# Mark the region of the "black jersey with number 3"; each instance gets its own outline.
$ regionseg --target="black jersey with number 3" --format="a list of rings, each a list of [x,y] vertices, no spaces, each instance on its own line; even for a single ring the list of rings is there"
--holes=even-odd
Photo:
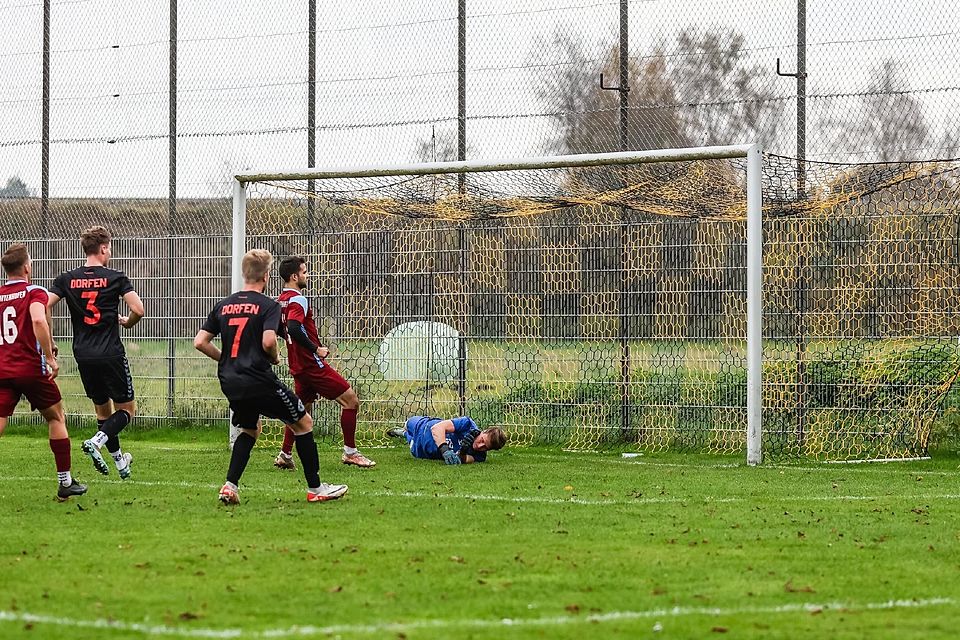
[[[223,393],[229,398],[271,393],[280,382],[273,370],[271,362],[262,345],[263,333],[268,330],[278,331],[281,315],[280,305],[272,299],[256,291],[240,291],[220,301],[209,315],[201,329],[209,333],[221,336],[222,348],[218,368],[218,375]]]
[[[118,311],[120,299],[135,288],[123,272],[102,266],[84,266],[59,274],[48,291],[66,300],[70,312],[74,336],[73,349],[75,358],[82,360],[111,358],[125,355],[119,334]]]

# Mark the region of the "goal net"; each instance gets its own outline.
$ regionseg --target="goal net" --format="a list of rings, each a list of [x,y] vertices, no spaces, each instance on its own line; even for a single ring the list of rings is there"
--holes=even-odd
[[[747,454],[751,464],[766,456],[806,456],[827,460],[912,458],[925,455],[933,422],[960,369],[960,209],[957,196],[960,167],[956,162],[849,166],[818,164],[760,154],[754,146],[561,157],[494,163],[445,163],[332,171],[264,172],[239,176],[235,192],[235,260],[246,248],[265,247],[278,256],[305,256],[311,276],[308,294],[333,364],[356,388],[362,401],[358,437],[366,445],[385,441],[383,433],[413,415],[470,415],[482,426],[501,426],[514,444],[547,443],[571,449],[682,450]],[[315,404],[317,427],[334,437],[340,431],[337,404]]]

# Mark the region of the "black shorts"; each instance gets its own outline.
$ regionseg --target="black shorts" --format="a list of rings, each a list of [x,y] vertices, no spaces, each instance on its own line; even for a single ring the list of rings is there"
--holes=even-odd
[[[134,401],[134,390],[128,362],[125,355],[107,359],[76,361],[86,395],[97,405],[102,405],[111,400],[117,403],[125,403]]]
[[[232,416],[231,421],[233,426],[243,429],[255,429],[260,416],[277,419],[288,425],[297,422],[306,414],[306,410],[301,400],[288,388],[280,384],[271,392],[265,394],[249,395],[229,399]]]

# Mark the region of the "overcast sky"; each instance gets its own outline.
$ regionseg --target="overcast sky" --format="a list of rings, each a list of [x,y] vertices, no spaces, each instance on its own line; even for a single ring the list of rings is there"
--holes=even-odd
[[[51,196],[163,197],[167,192],[169,21],[167,2],[126,0],[53,0]],[[240,1],[192,0],[178,3],[178,191],[184,197],[229,195],[226,177],[235,168],[306,165],[306,0]],[[413,161],[418,144],[436,132],[442,143],[456,140],[456,1],[373,0],[366,2],[319,1],[317,47],[317,165]],[[540,155],[551,152],[557,125],[536,98],[537,82],[572,61],[551,55],[545,44],[556,33],[575,33],[598,62],[606,46],[616,41],[620,2],[581,0],[468,0],[468,141],[471,158]],[[959,3],[929,0],[907,3],[882,0],[808,1],[808,91],[812,94],[852,93],[867,87],[870,69],[890,56],[902,60],[909,82],[934,126],[948,126],[960,108]],[[744,34],[751,61],[768,70],[762,81],[778,96],[793,96],[795,82],[773,74],[774,59],[781,57],[786,70],[794,69],[796,3],[782,0],[646,0],[630,2],[631,56],[643,56],[687,26],[733,28]],[[0,65],[5,81],[0,87],[0,181],[17,174],[38,191],[40,182],[42,3],[38,0],[0,0]],[[795,113],[785,102],[783,144],[793,139]],[[828,155],[833,151],[812,132],[812,154]]]

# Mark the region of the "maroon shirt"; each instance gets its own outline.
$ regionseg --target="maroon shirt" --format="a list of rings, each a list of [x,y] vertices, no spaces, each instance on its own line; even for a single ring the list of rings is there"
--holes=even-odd
[[[46,306],[48,299],[48,291],[41,286],[30,284],[22,280],[8,280],[0,289],[0,379],[27,378],[47,375],[46,361],[35,335],[29,308],[32,303],[37,302]]]

